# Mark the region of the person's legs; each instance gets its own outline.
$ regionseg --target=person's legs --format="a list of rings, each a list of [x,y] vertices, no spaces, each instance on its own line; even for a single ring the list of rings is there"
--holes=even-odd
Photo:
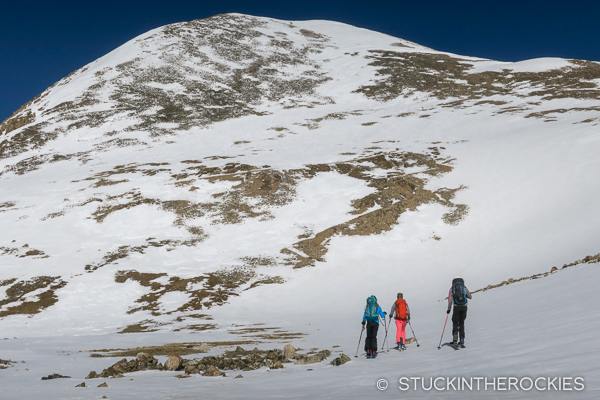
[[[377,335],[379,326],[378,322],[374,321],[369,321],[368,323],[368,327],[371,338],[370,346],[370,350],[373,352],[377,352]]]
[[[454,305],[453,308],[452,320],[453,326],[452,334],[453,336],[453,342],[457,344],[458,338],[458,334],[461,324],[461,311],[459,307],[459,306]]]
[[[406,340],[406,336],[405,329],[407,324],[407,320],[400,320],[399,329],[400,331],[401,343],[400,343],[403,348],[405,348]]]
[[[402,325],[402,321],[397,319],[395,319],[396,327],[397,327],[396,338],[396,342],[394,342],[398,345],[399,344],[401,339],[402,339],[402,332],[403,330]]]
[[[467,307],[463,305],[460,315],[460,325],[459,329],[460,343],[464,344],[465,334],[465,322],[467,315]]]
[[[365,341],[365,352],[369,353],[371,351],[377,351],[377,335],[379,324],[374,321],[367,321],[366,328],[367,332],[367,338]]]

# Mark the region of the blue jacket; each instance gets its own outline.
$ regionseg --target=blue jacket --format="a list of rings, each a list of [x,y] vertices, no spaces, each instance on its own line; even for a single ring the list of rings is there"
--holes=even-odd
[[[385,318],[386,314],[384,313],[383,312],[380,306],[378,305],[377,313],[381,318]],[[363,322],[367,320],[366,313],[366,308],[365,311],[363,315]],[[378,323],[379,323],[379,320],[374,321]]]

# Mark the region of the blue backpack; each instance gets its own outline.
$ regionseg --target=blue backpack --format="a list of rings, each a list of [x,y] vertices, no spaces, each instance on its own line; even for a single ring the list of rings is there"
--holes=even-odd
[[[454,279],[452,288],[453,302],[456,305],[466,305],[468,301],[466,295],[466,291],[463,279]]]
[[[367,304],[365,310],[366,319],[369,321],[378,321],[378,309],[379,307],[376,300],[375,296],[370,296],[367,300]]]

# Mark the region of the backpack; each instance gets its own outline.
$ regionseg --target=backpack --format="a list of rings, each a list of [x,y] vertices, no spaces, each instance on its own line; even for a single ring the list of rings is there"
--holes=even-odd
[[[365,315],[367,320],[370,321],[377,321],[378,319],[378,309],[379,307],[377,303],[376,299],[374,296],[370,296],[367,300],[367,304],[365,310]]]
[[[453,280],[452,292],[453,298],[453,303],[456,305],[466,305],[468,301],[466,294],[466,289],[464,284],[464,280],[462,278],[458,278]]]
[[[406,320],[407,318],[407,304],[405,300],[403,299],[398,299],[395,303],[395,318],[401,320]]]

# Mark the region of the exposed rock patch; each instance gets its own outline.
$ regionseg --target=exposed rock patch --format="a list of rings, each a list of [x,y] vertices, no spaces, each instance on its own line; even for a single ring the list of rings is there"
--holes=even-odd
[[[5,286],[9,286],[6,290],[6,298],[0,301],[0,318],[10,315],[21,314],[37,314],[46,308],[51,306],[58,301],[55,291],[65,286],[66,282],[59,278],[62,277],[40,276],[28,280],[15,282],[17,279],[7,280],[0,282],[0,287]],[[27,300],[32,293],[40,291],[46,289],[46,290],[36,295],[37,300]],[[20,303],[9,307],[4,307],[14,303]]]
[[[226,376],[224,370],[241,371],[249,371],[265,367],[272,369],[283,369],[285,364],[293,361],[297,364],[308,364],[321,362],[331,355],[330,350],[324,350],[311,354],[295,354],[288,359],[291,354],[289,350],[294,347],[290,345],[287,353],[283,350],[276,349],[270,350],[260,350],[256,348],[252,350],[246,350],[239,346],[234,350],[227,351],[222,355],[207,356],[200,359],[185,359],[176,354],[171,355],[164,364],[160,364],[157,359],[147,353],[139,353],[136,358],[129,361],[125,358],[116,363],[98,374],[92,370],[85,379],[116,377],[126,373],[151,369],[158,370],[183,371],[183,374],[176,376],[181,379],[197,373],[206,376]]]
[[[62,376],[64,375],[53,373],[55,374],[51,374],[45,377],[42,377],[41,380],[48,380],[64,378],[72,378],[69,376]]]
[[[351,358],[346,355],[343,352],[339,357],[335,358],[330,364],[335,366],[339,366],[344,364],[351,360]]]
[[[480,104],[489,97],[507,95],[524,98],[529,97],[540,97],[543,101],[561,98],[582,99],[600,99],[600,91],[595,81],[600,78],[600,65],[594,62],[578,60],[569,60],[570,66],[541,72],[516,72],[508,68],[501,71],[470,72],[476,62],[444,54],[424,53],[411,53],[377,50],[371,50],[369,58],[373,60],[370,65],[378,67],[378,77],[374,83],[363,86],[356,91],[368,97],[383,101],[388,101],[401,96],[408,97],[418,93],[427,93],[439,99],[459,98],[449,106],[456,107],[462,106],[467,101],[472,100]]]
[[[309,364],[321,362],[331,355],[331,352],[328,350],[322,350],[315,354],[311,355],[298,355],[294,358],[296,359],[295,364]]]
[[[125,358],[124,358],[111,366],[105,369],[98,375],[95,377],[115,377],[121,374],[138,371],[149,370],[162,370],[166,368],[163,365],[159,363],[157,359],[146,353],[139,353],[136,358],[129,361]],[[93,376],[91,372],[88,376]]]
[[[556,272],[561,271],[554,265],[549,272],[540,273],[529,276],[523,277],[516,279],[511,278],[498,284],[492,284],[485,287],[472,292],[473,293],[481,292],[511,284],[525,280],[539,279],[540,278],[546,277]],[[587,263],[591,264],[600,262],[600,253],[594,255],[589,255],[584,258],[568,264],[564,264],[560,270],[567,268],[578,265]]]

